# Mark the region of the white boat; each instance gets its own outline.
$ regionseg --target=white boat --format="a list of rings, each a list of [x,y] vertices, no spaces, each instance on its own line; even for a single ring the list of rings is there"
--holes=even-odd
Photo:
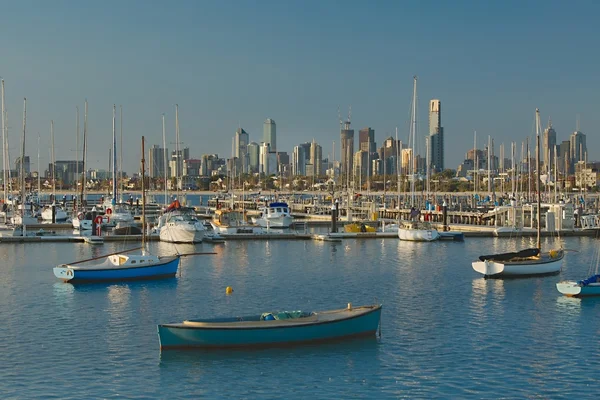
[[[116,203],[115,198],[106,200],[102,203],[101,207],[104,211],[106,217],[104,224],[108,227],[115,227],[119,223],[127,223],[131,224],[134,223],[134,216],[130,210],[130,206],[125,203]]]
[[[273,228],[289,228],[293,222],[293,218],[290,213],[290,209],[287,203],[283,202],[273,202],[268,205],[259,209],[260,213],[259,217],[252,218],[253,223],[262,227]]]
[[[44,208],[41,213],[41,216],[44,221],[52,221],[52,206],[56,207],[55,208],[55,221],[65,221],[68,217],[67,213],[63,209],[59,204],[53,203],[52,205],[44,207]]]
[[[472,266],[475,271],[482,274],[487,277],[500,277],[545,275],[556,274],[560,272],[564,255],[564,250],[560,249],[546,252],[541,252],[541,229],[540,218],[538,216],[537,220],[537,247],[512,253],[505,253],[480,256],[478,261],[472,262]],[[537,216],[541,215],[541,202],[540,181],[539,177],[540,169],[540,121],[539,110],[536,108],[536,157],[537,163],[536,172],[537,192]]]
[[[229,210],[219,209],[215,211],[211,220],[211,225],[215,233],[220,234],[257,234],[264,233],[263,228],[257,225],[247,223],[245,212],[237,210]]]
[[[194,208],[182,207],[176,199],[169,207],[159,220],[157,228],[161,241],[173,243],[201,243],[204,237],[206,230],[202,222],[197,219]]]
[[[427,222],[413,221],[404,221],[401,226],[399,226],[397,230],[399,239],[407,241],[414,241],[429,242],[438,240],[440,237],[440,233]]]
[[[399,240],[429,242],[438,240],[440,236],[439,232],[428,223],[419,221],[420,215],[420,211],[413,206],[411,209],[410,221],[402,221],[397,231]],[[417,117],[416,113],[417,107],[417,78],[415,75],[413,82],[413,94],[411,112],[411,122],[410,126],[413,146],[411,150],[411,158],[415,156],[414,144],[417,136]],[[416,176],[415,165],[412,159],[408,162],[411,167],[410,176],[413,178],[410,180],[411,188],[410,190],[412,197],[411,205],[415,203],[414,197]]]
[[[588,278],[577,282],[575,281],[562,281],[556,284],[557,290],[561,293],[567,296],[572,297],[596,296],[600,296],[600,275],[594,275]]]

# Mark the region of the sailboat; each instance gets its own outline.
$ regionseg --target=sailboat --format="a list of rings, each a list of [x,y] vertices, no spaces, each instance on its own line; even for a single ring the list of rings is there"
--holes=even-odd
[[[410,221],[401,221],[398,227],[398,236],[400,240],[411,241],[437,241],[440,237],[439,232],[428,223],[419,221],[420,212],[413,207],[411,210]],[[414,75],[411,121],[412,147],[410,166],[411,174],[411,190],[414,206],[414,195],[415,191],[414,187],[416,177],[414,161],[415,157],[415,145],[417,122],[416,110],[417,108],[417,77]]]
[[[112,199],[106,199],[102,205],[101,205],[108,217],[105,221],[104,225],[108,227],[116,227],[125,229],[134,225],[134,218],[127,205],[120,201],[118,191],[118,173],[117,169],[116,132],[116,106],[113,104],[113,132],[112,157]]]
[[[167,208],[165,212],[160,218],[156,229],[159,233],[161,241],[173,243],[202,243],[206,230],[203,223],[199,221],[193,208],[186,207],[182,207],[178,199],[175,199]],[[176,105],[176,148],[175,153],[177,158],[176,165],[176,170],[177,188],[179,188],[179,183],[181,179],[180,168],[180,159],[181,155],[179,147],[179,130],[178,105]],[[163,136],[164,134],[164,115],[163,117]]]
[[[55,164],[54,143],[54,124],[51,120],[51,151],[52,161],[51,159],[52,167],[52,187],[53,191],[52,195],[53,199],[52,204],[43,208],[41,215],[42,219],[46,221],[62,221],[66,220],[68,216],[65,210],[56,203],[56,184],[55,186],[56,178],[56,168]]]
[[[488,277],[522,276],[545,275],[556,274],[560,272],[564,255],[564,249],[552,250],[545,252],[541,252],[541,204],[540,181],[540,122],[539,109],[536,109],[536,171],[537,193],[537,247],[528,249],[517,252],[480,256],[478,261],[471,263],[474,270]]]
[[[89,283],[98,282],[155,279],[173,277],[177,274],[181,255],[165,256],[150,255],[145,249],[146,235],[146,227],[145,208],[142,206],[142,239],[141,254],[129,254],[129,252],[140,249],[133,249],[126,251],[93,258],[68,264],[59,265],[53,269],[55,276],[65,282],[76,283]],[[142,201],[145,202],[145,170],[144,147],[144,137],[142,137],[141,175],[142,187]]]
[[[19,213],[15,214],[12,219],[12,223],[16,226],[13,232],[13,236],[26,236],[26,225],[31,224],[35,224],[38,222],[36,217],[33,214],[32,206],[30,203],[30,208],[27,207],[27,202],[25,172],[24,166],[25,150],[26,120],[26,99],[24,99],[23,123],[22,144],[22,148],[19,174],[21,191],[21,199],[19,209]]]

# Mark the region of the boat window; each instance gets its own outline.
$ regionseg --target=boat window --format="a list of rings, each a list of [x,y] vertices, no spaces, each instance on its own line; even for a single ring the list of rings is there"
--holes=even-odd
[[[144,260],[140,260],[140,263],[144,263],[146,261]]]
[[[274,208],[270,208],[269,212],[270,210],[270,213],[274,213],[275,211],[275,209]]]
[[[282,209],[281,208],[277,208],[277,212],[280,213],[282,212]]]
[[[286,213],[288,213],[288,208],[283,208],[283,212]]]
[[[135,264],[136,262],[137,261],[133,260],[132,259],[131,264]]]

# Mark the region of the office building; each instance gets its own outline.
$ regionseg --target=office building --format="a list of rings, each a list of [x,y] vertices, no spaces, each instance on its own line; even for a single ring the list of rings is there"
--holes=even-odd
[[[263,127],[263,142],[270,145],[270,152],[277,152],[276,141],[276,124],[274,120],[270,118],[265,120]]]
[[[429,155],[430,169],[434,172],[440,172],[444,170],[444,135],[443,128],[441,125],[441,102],[437,99],[432,99],[429,104]]]
[[[550,171],[554,169],[554,164],[556,144],[556,133],[552,126],[551,120],[548,126],[543,133],[543,144],[542,149],[543,153],[543,157],[539,157],[544,160],[545,171]]]
[[[148,158],[149,168],[149,176],[152,178],[157,178],[162,177],[169,176],[169,170],[165,171],[165,153],[168,154],[168,149],[163,149],[157,145],[153,145],[149,150]],[[168,170],[168,164],[167,167]]]
[[[359,146],[358,151],[366,151],[370,153],[376,152],[376,145],[374,137],[375,133],[373,129],[369,127],[365,127],[359,131]]]

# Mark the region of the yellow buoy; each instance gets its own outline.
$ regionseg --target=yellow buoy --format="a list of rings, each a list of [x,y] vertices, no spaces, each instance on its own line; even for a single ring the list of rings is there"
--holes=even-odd
[[[229,286],[227,287],[226,288],[226,294],[229,295],[233,293],[233,289]]]

